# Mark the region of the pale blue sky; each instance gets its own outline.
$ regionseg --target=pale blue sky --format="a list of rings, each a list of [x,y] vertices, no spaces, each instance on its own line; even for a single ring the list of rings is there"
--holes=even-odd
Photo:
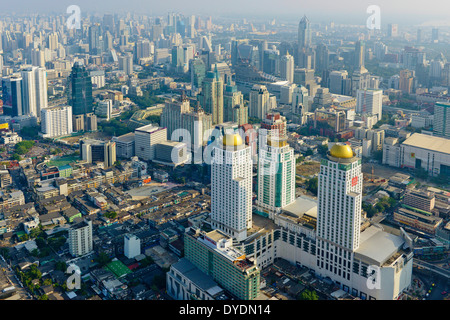
[[[169,10],[189,14],[239,14],[244,16],[251,14],[276,18],[280,19],[286,16],[300,17],[304,14],[310,17],[312,21],[346,21],[357,24],[364,24],[368,16],[366,10],[369,5],[378,5],[381,10],[382,23],[394,23],[415,25],[432,20],[450,20],[450,0],[429,0],[423,1],[409,0],[280,0],[157,0],[29,0],[0,0],[1,11],[10,12],[14,11],[18,13],[61,11],[63,14],[69,5],[78,5],[81,10],[103,12],[123,12],[127,10],[152,14],[166,14]]]

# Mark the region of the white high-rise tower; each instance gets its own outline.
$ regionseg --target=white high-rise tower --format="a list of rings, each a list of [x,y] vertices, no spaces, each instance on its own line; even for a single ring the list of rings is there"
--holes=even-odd
[[[328,153],[328,160],[322,160],[319,176],[318,185],[317,239],[318,250],[317,259],[317,265],[321,272],[335,279],[345,280],[349,281],[351,276],[351,264],[354,252],[358,249],[360,242],[361,207],[362,195],[362,186],[361,159],[356,157],[350,146],[342,143],[336,143]]]
[[[289,52],[287,52],[287,54],[281,57],[280,66],[280,74],[281,78],[290,82],[291,83],[293,83],[294,79],[294,57],[289,54]]]
[[[213,148],[212,169],[211,198],[211,219],[212,227],[222,231],[239,241],[246,239],[247,235],[247,230],[252,226],[252,167],[251,148],[245,145],[238,133],[225,135],[219,145]]]

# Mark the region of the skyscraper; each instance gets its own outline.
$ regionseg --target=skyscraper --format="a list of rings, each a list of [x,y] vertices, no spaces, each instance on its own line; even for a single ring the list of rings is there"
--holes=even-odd
[[[296,162],[294,156],[294,150],[287,143],[286,135],[280,136],[269,136],[267,140],[267,147],[259,149],[258,174],[258,185],[257,189],[258,195],[256,203],[260,210],[271,217],[284,207],[294,202],[295,198],[295,174]]]
[[[364,67],[365,53],[365,43],[362,41],[357,41],[355,45],[355,67],[358,69],[362,67]]]
[[[89,47],[89,53],[93,55],[97,55],[102,53],[102,48],[100,40],[100,25],[98,24],[94,24],[89,27],[88,35]]]
[[[382,114],[382,105],[383,91],[380,89],[367,89],[363,90],[357,90],[357,98],[356,113],[364,115],[370,114],[377,115],[379,121],[381,120]]]
[[[75,62],[70,76],[69,84],[71,89],[70,104],[72,108],[73,115],[78,115],[90,113],[93,111],[92,83],[89,73],[83,65],[79,62]]]
[[[212,113],[212,118],[213,124],[219,124],[223,123],[224,115],[223,116],[224,111],[223,104],[224,103],[223,96],[223,82],[218,71],[216,66],[214,71],[207,72],[202,85],[202,92],[200,96],[199,96],[201,104],[206,113]]]
[[[195,91],[201,88],[203,81],[204,78],[206,74],[206,66],[202,59],[198,58],[197,58],[190,60],[189,65],[189,66],[191,77],[191,86],[192,86],[194,91]]]
[[[211,193],[211,223],[213,228],[220,230],[239,241],[246,239],[247,235],[247,230],[252,226],[252,166],[251,151],[250,147],[246,146],[238,133],[224,135],[222,141],[217,141],[217,145],[213,147],[212,170]]]
[[[233,117],[234,109],[237,105],[244,107],[244,105],[243,96],[241,92],[237,90],[237,86],[230,83],[229,83],[225,85],[225,88],[223,96],[224,104],[224,122],[233,121]]]
[[[293,83],[294,79],[294,57],[289,54],[289,52],[287,52],[287,54],[281,57],[280,62],[280,77],[285,80],[290,81],[288,82]]]
[[[22,77],[15,75],[4,77],[2,79],[2,90],[3,110],[6,115],[15,116],[24,115],[24,109],[22,99]]]
[[[43,138],[50,138],[70,135],[73,131],[72,126],[72,107],[68,106],[53,106],[55,107],[45,108],[41,110],[41,130]]]
[[[433,128],[433,133],[434,135],[443,137],[450,138],[450,104],[442,102],[437,102],[434,107]]]
[[[358,249],[360,242],[361,208],[363,176],[361,170],[361,159],[356,158],[354,152],[347,144],[337,143],[329,150],[327,159],[322,160],[318,183],[317,233],[317,266],[321,273],[339,281],[344,284],[351,279],[352,270],[351,265],[354,251]]]
[[[125,74],[130,75],[132,72],[133,74],[133,57],[131,53],[129,52],[128,52],[123,55],[119,57],[119,69],[123,71]]]
[[[315,68],[315,57],[314,53],[312,49],[312,34],[309,20],[305,15],[299,23],[298,32],[298,48],[297,65],[302,68],[313,69]]]
[[[87,161],[89,163],[94,163],[98,162],[103,163],[105,168],[113,166],[116,161],[116,146],[115,142],[111,141],[106,141],[90,139],[80,139],[79,146],[80,144],[80,158]]]
[[[270,94],[266,86],[262,85],[255,84],[252,88],[249,94],[249,116],[254,117],[259,119],[263,119],[268,111],[270,110],[269,102],[269,98]]]

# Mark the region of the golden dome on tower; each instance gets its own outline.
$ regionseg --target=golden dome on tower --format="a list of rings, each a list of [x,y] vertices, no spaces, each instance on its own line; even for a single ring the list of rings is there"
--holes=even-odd
[[[222,142],[224,146],[239,146],[243,144],[243,141],[240,135],[236,133],[237,134],[227,134],[223,137],[223,141]]]
[[[333,147],[329,150],[330,155],[336,158],[344,158],[346,159],[354,157],[355,155],[353,152],[353,151],[349,145],[342,143],[337,143],[333,145]]]

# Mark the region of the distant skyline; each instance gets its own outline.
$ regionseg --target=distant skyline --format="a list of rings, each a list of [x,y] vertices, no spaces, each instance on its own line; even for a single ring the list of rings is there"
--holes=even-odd
[[[437,25],[444,23],[450,26],[449,18],[450,8],[450,2],[445,0],[410,1],[406,0],[379,0],[375,1],[361,0],[316,0],[312,1],[296,0],[228,0],[224,1],[212,0],[169,0],[165,1],[145,0],[41,0],[15,0],[1,6],[2,12],[22,14],[60,12],[64,14],[67,7],[71,5],[77,5],[86,12],[93,13],[116,13],[133,12],[154,15],[164,15],[171,11],[187,14],[195,14],[216,16],[221,15],[225,16],[234,15],[238,17],[256,17],[271,19],[282,19],[291,20],[299,19],[306,14],[310,19],[312,23],[331,22],[364,25],[369,15],[366,10],[369,5],[378,5],[381,9],[381,24],[396,23],[400,25],[418,25],[422,24]]]

